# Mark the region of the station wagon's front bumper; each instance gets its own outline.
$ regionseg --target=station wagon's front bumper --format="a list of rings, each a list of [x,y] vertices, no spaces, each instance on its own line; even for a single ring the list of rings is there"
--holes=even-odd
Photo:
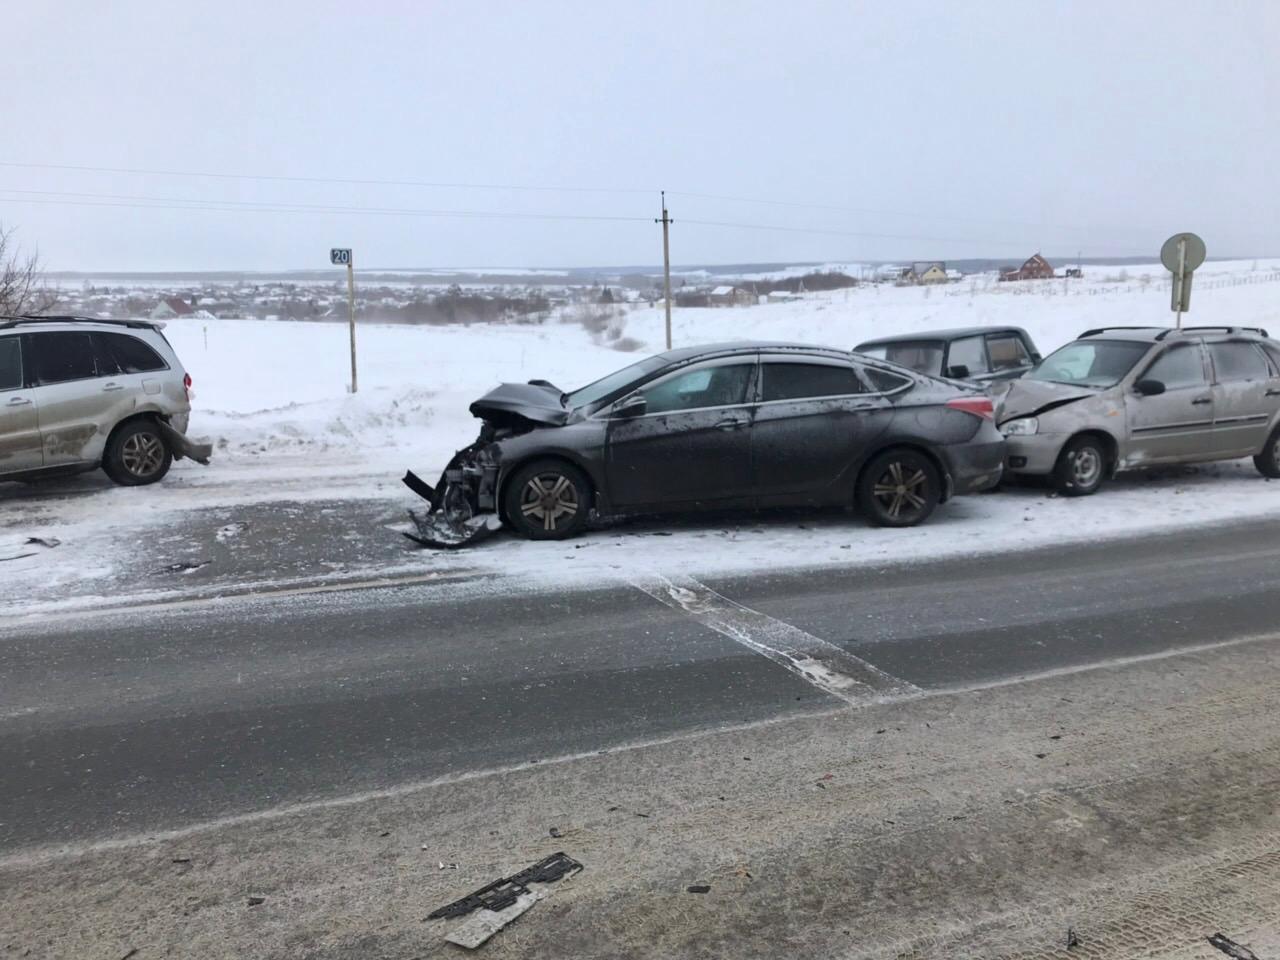
[[[1005,469],[1011,474],[1044,476],[1052,473],[1067,436],[1059,434],[1033,434],[1006,437]]]

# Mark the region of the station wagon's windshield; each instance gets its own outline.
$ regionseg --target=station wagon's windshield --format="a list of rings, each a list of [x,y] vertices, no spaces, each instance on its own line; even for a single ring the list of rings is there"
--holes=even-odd
[[[1057,350],[1026,375],[1027,379],[1098,388],[1111,387],[1121,380],[1150,349],[1150,343],[1104,340],[1073,341]]]
[[[944,347],[941,341],[906,341],[857,348],[856,352],[878,359],[889,361],[930,376],[941,376]]]
[[[566,394],[565,403],[567,407],[574,409],[590,405],[624,388],[629,384],[661,369],[670,362],[659,356],[653,356],[632,364],[574,391]]]

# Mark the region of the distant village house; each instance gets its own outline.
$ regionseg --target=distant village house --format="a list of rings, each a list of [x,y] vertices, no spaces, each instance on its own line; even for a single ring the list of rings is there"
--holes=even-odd
[[[150,312],[150,320],[167,320],[176,318],[193,316],[196,312],[194,306],[177,297],[163,297]]]
[[[1052,279],[1054,275],[1054,268],[1040,253],[1036,253],[1022,264],[1020,268],[1007,267],[1002,269],[999,277],[1000,281],[1011,281],[1045,279]]]
[[[758,304],[759,296],[753,291],[741,286],[722,285],[713,288],[708,296],[708,301],[711,306],[746,306]]]

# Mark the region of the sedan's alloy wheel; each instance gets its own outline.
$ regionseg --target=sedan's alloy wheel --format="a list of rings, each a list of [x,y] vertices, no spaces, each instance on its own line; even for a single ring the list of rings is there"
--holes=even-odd
[[[523,488],[520,508],[524,517],[541,522],[542,529],[548,532],[554,532],[570,525],[579,512],[580,504],[573,483],[562,474],[548,472],[539,474],[528,481]]]
[[[905,520],[923,511],[928,503],[926,498],[928,478],[923,469],[897,461],[892,461],[874,484],[872,490],[873,495],[889,517],[895,520]]]

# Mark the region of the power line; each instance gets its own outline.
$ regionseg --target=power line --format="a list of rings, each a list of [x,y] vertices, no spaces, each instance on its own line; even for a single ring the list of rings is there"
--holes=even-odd
[[[310,177],[291,175],[249,174],[201,171],[173,170],[9,161],[0,161],[0,167],[57,170],[155,176],[169,176],[232,180],[252,180],[256,181],[377,186],[394,186],[459,189],[555,192],[650,194],[658,191],[645,188],[619,188],[478,183],[361,178]]]

